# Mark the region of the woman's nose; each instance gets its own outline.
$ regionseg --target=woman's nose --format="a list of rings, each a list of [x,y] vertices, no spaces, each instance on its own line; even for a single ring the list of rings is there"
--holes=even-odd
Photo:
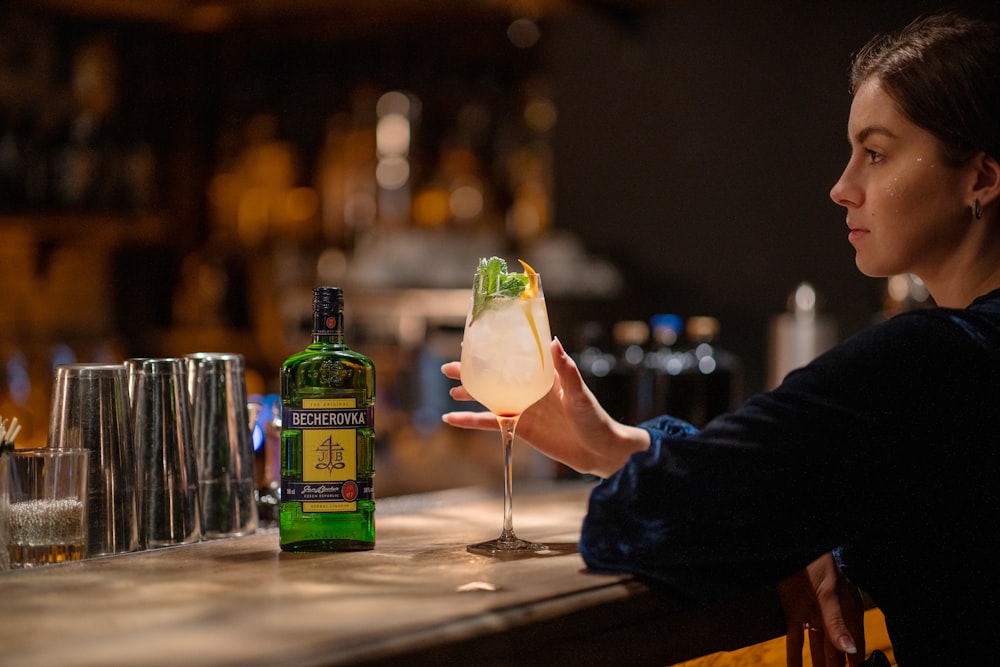
[[[853,184],[849,177],[849,165],[841,175],[830,191],[830,198],[839,205],[847,207],[860,205],[862,197],[862,193],[860,188]]]

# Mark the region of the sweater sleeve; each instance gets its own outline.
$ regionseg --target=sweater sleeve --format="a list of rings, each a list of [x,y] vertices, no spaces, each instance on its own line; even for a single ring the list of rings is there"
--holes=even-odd
[[[582,531],[579,551],[591,570],[629,573],[695,601],[717,599],[737,590],[775,583],[830,550],[880,527],[872,525],[871,506],[883,506],[887,522],[906,510],[900,499],[911,498],[915,475],[934,473],[934,461],[922,459],[928,441],[948,437],[936,412],[965,410],[958,402],[952,360],[962,353],[967,336],[945,318],[923,315],[893,320],[857,335],[786,378],[778,389],[752,397],[738,410],[715,419],[699,432],[686,423],[665,417],[640,425],[651,434],[651,447],[632,456],[625,466],[593,489]],[[915,472],[909,477],[893,474],[897,466],[908,465]],[[940,355],[941,344],[947,344],[951,355]]]

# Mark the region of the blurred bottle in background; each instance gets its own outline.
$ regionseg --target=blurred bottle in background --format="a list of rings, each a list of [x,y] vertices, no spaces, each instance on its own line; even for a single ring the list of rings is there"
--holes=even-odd
[[[614,365],[614,355],[606,350],[607,343],[604,326],[600,322],[594,321],[586,321],[579,324],[575,330],[574,350],[571,354],[579,369],[587,385],[599,400],[604,393],[604,379],[612,372]]]
[[[668,413],[670,396],[673,389],[672,378],[682,371],[684,356],[677,351],[677,345],[683,332],[683,321],[680,316],[673,314],[657,314],[650,318],[650,347],[645,357],[646,379],[650,386],[650,402],[647,412],[640,417],[644,420]]]
[[[807,364],[836,343],[836,327],[832,319],[819,314],[817,293],[810,283],[802,281],[788,297],[788,311],[773,318],[770,325],[768,355],[768,390],[777,387],[788,373]]]
[[[624,423],[635,424],[667,413],[701,428],[712,418],[736,408],[742,400],[743,365],[738,356],[718,344],[720,325],[715,317],[700,316],[688,318],[685,328],[682,318],[674,314],[657,314],[647,323],[640,320],[621,320],[612,325],[610,342],[600,322],[584,322],[577,329],[573,356],[587,385],[611,417]]]
[[[613,376],[617,361],[616,356],[611,350],[611,343],[604,325],[597,321],[586,321],[579,324],[575,331],[575,351],[571,355],[576,363],[585,382],[600,404],[606,408],[611,415],[617,419],[621,419],[623,415],[617,415],[611,410],[622,411],[615,404]]]
[[[736,408],[742,400],[742,362],[736,355],[719,346],[720,323],[715,317],[697,316],[688,318],[686,325],[686,344],[681,351],[679,372],[671,377],[672,390],[667,399],[666,413],[686,421],[700,428],[717,416]]]
[[[254,464],[256,488],[255,493],[258,512],[258,528],[278,527],[280,498],[280,444],[281,416],[280,397],[275,394],[262,395],[253,394],[248,397],[248,412],[254,456]]]
[[[608,385],[606,402],[602,403],[612,417],[625,423],[634,424],[644,420],[652,408],[651,385],[645,364],[646,348],[649,338],[649,326],[643,320],[623,320],[615,323],[612,328],[612,336],[615,350],[613,367],[606,380]]]

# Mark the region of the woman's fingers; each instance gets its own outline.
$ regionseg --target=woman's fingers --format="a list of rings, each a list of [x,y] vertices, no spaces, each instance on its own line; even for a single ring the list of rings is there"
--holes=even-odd
[[[491,412],[481,412],[460,411],[456,412],[445,413],[442,417],[442,421],[449,425],[461,428],[479,430],[498,430],[498,423],[496,418]]]
[[[453,361],[445,363],[441,367],[441,372],[450,379],[456,380],[460,380],[461,363],[458,361]]]
[[[461,363],[457,361],[444,363],[441,367],[441,371],[447,378],[460,381],[461,367]],[[449,388],[449,395],[454,399],[460,401],[470,401],[474,400],[467,390],[461,385]]]
[[[456,400],[461,401],[467,401],[474,400],[467,390],[462,386],[458,386],[456,387],[452,387],[449,391],[450,397]]]
[[[475,412],[471,411],[457,411],[442,414],[442,422],[460,428],[480,430],[496,430],[498,426],[496,417],[488,411]],[[461,364],[457,361],[444,363],[441,367],[441,371],[447,378],[460,381]],[[454,399],[460,401],[471,401],[475,400],[462,385],[449,388],[449,395]]]

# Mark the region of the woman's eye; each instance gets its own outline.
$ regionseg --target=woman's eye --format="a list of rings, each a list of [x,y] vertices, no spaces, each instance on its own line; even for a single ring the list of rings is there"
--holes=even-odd
[[[874,164],[879,162],[884,158],[881,154],[874,150],[864,149],[868,156],[868,160],[870,164]]]

